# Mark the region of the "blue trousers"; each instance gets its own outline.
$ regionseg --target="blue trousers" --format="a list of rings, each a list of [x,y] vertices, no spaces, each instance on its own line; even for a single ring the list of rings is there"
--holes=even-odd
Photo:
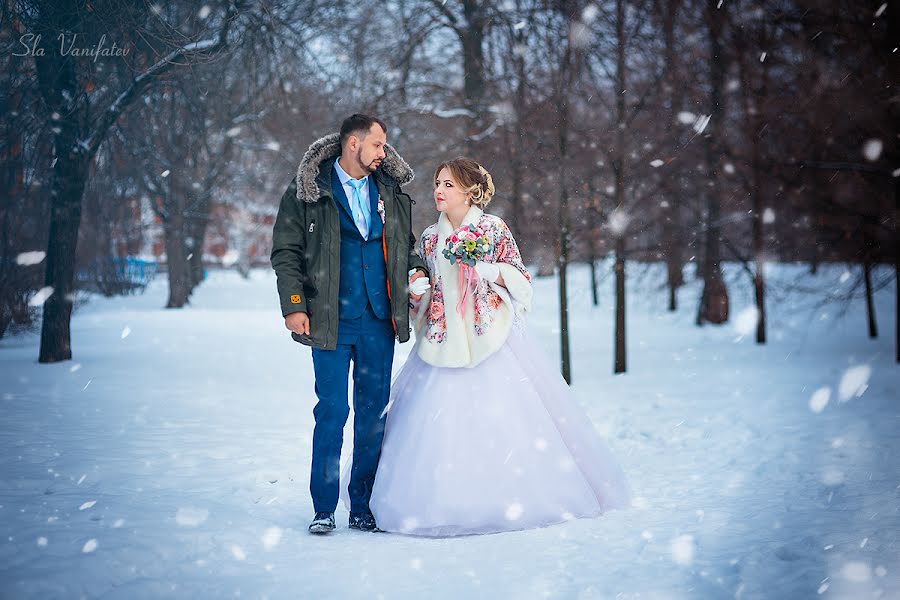
[[[368,305],[359,318],[339,321],[337,348],[331,351],[312,348],[315,377],[315,391],[319,401],[314,408],[315,425],[313,439],[310,489],[315,512],[335,512],[339,496],[340,460],[344,426],[349,415],[348,392],[348,379],[351,360],[353,364],[354,447],[349,492],[352,513],[369,512],[369,502],[381,451],[385,422],[382,413],[389,400],[391,371],[394,349],[394,331],[390,320],[379,319]]]

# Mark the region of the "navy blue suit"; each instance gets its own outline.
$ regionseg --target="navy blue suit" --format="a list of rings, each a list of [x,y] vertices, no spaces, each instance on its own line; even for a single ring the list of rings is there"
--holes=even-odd
[[[337,348],[331,351],[312,348],[318,401],[314,409],[315,420],[310,487],[315,512],[334,512],[339,498],[339,466],[344,426],[349,415],[348,394],[348,378],[351,360],[353,365],[354,448],[349,492],[352,513],[369,512],[369,501],[381,450],[385,421],[382,414],[388,402],[394,347],[394,329],[392,323],[382,242],[383,225],[377,211],[378,191],[373,177],[369,176],[370,226],[368,240],[364,239],[353,220],[349,202],[337,174],[332,169],[332,196],[338,207],[341,229],[339,315]]]

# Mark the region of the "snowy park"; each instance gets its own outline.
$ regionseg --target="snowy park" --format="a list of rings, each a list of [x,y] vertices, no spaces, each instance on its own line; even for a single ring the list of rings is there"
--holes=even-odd
[[[900,598],[900,379],[891,336],[866,337],[864,301],[821,307],[795,292],[772,301],[769,344],[755,344],[751,287],[732,285],[734,319],[724,326],[693,325],[700,282],[691,278],[679,291],[680,310],[670,314],[654,292],[665,278],[662,265],[629,264],[629,370],[613,376],[611,279],[600,281],[600,306],[592,306],[587,267],[573,267],[570,273],[573,392],[622,464],[635,495],[630,508],[535,530],[439,539],[347,530],[347,509],[338,507],[336,533],[322,539],[306,532],[312,509],[308,489],[314,395],[310,350],[292,341],[278,312],[274,273],[260,268],[245,279],[230,271],[212,271],[185,310],[164,310],[166,282],[157,277],[143,295],[109,298],[80,294],[72,321],[73,361],[38,365],[36,332],[0,340],[0,528],[0,598],[601,598],[605,599]],[[529,327],[545,344],[547,361],[559,361],[556,279],[539,277]],[[836,290],[852,281],[847,267],[830,264],[812,276],[803,265],[768,265],[772,289],[797,280],[823,290]],[[891,332],[895,293],[889,285],[875,293],[879,326]],[[397,345],[395,371],[404,362],[412,343]],[[740,282],[738,271],[726,265],[725,274]],[[348,424],[344,450],[353,441]]]
[[[900,600],[900,0],[220,0],[13,0],[0,4],[0,592],[0,600],[92,599],[429,600]]]

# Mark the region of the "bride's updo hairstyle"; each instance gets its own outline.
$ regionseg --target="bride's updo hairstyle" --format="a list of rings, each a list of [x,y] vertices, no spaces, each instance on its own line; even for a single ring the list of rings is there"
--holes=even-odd
[[[458,157],[451,160],[442,162],[436,169],[434,177],[435,183],[442,169],[447,168],[466,194],[472,194],[472,203],[483,210],[491,200],[495,192],[494,184],[490,173],[478,163],[465,157]]]

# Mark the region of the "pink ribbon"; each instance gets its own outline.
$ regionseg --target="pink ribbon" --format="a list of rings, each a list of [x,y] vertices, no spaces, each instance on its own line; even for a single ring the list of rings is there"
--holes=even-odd
[[[459,291],[460,299],[457,304],[457,311],[460,316],[464,318],[465,316],[465,304],[476,278],[475,269],[464,263],[461,263],[460,266],[462,270],[462,276],[460,279],[460,289]]]

